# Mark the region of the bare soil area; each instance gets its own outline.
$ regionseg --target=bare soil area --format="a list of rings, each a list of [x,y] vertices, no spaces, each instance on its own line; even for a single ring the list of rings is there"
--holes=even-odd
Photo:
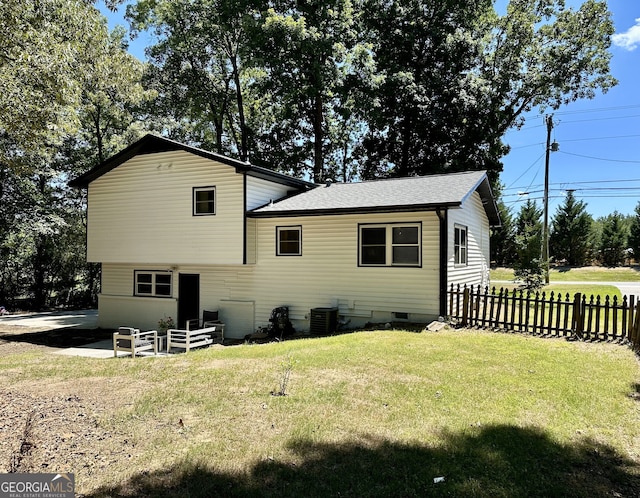
[[[21,382],[0,387],[0,472],[45,473],[74,472],[76,476],[76,490],[79,482],[84,483],[84,487],[106,472],[109,467],[117,463],[123,463],[130,459],[135,451],[135,444],[125,432],[119,430],[116,424],[105,423],[111,412],[124,404],[121,391],[90,380],[60,382],[53,385],[46,379],[39,381]],[[0,356],[71,347],[96,341],[104,338],[106,331],[86,331],[74,329],[61,329],[45,331],[16,326],[1,326],[0,331]]]

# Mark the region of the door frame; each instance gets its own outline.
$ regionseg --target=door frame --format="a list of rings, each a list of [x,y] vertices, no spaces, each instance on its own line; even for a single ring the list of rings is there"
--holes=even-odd
[[[194,273],[179,273],[178,278],[178,319],[177,324],[178,328],[186,328],[186,321],[192,319],[199,319],[200,307],[200,274]]]

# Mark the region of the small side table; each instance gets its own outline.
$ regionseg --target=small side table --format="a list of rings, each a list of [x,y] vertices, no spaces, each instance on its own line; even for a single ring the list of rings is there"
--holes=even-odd
[[[166,351],[167,343],[167,335],[157,335],[157,350],[158,352],[162,351]]]

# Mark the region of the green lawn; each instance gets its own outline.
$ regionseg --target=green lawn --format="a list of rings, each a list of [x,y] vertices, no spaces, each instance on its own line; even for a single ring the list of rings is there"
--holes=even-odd
[[[634,266],[632,267],[619,267],[615,268],[597,267],[563,268],[551,268],[549,274],[551,283],[567,281],[604,282],[623,282],[640,280],[640,267]],[[513,280],[513,270],[510,268],[498,268],[491,270],[490,275],[491,280]]]
[[[592,296],[600,296],[603,301],[606,295],[612,299],[616,296],[619,302],[622,298],[622,294],[618,287],[611,285],[593,284],[587,282],[580,284],[551,283],[538,290],[540,295],[544,292],[548,300],[552,291],[556,297],[559,292],[564,298],[567,293],[572,300],[577,292],[587,296],[588,300]],[[501,287],[510,291],[521,288],[518,284],[511,282],[492,282],[492,289],[495,287],[497,293]]]
[[[79,492],[87,496],[180,496],[197,497],[220,496],[394,496],[557,497],[638,496],[640,492],[640,365],[630,349],[612,344],[588,344],[466,330],[447,330],[436,333],[393,331],[360,332],[331,337],[268,344],[210,348],[169,357],[101,360],[58,356],[44,351],[0,355],[0,389],[70,395],[86,385],[99,400],[94,409],[98,427],[111,435],[99,443],[111,462],[100,472],[92,472],[80,457],[74,469]],[[286,396],[274,396],[287,366],[293,366]]]

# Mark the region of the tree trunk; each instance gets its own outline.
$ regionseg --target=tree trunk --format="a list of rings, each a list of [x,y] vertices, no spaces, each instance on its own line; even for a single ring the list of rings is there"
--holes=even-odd
[[[33,292],[34,300],[33,304],[35,309],[39,310],[43,309],[46,303],[45,279],[46,273],[46,236],[42,234],[38,234],[35,238],[35,252],[33,260]],[[46,177],[40,174],[37,179],[38,187],[41,198],[44,198],[46,186]]]
[[[100,108],[98,107],[95,115],[94,116],[95,134],[96,132],[98,160],[100,165],[104,160],[104,154],[103,135],[100,126]]]
[[[409,118],[405,117],[402,122],[401,139],[401,152],[400,163],[397,170],[397,176],[402,177],[407,177],[409,174],[409,163],[411,143],[411,123]]]
[[[319,183],[323,181],[324,177],[324,172],[323,141],[324,137],[323,120],[323,102],[321,93],[317,92],[314,100],[313,119],[314,141],[314,156],[313,179],[314,182]]]
[[[236,97],[238,110],[238,115],[240,131],[240,159],[243,161],[248,161],[247,131],[243,103],[243,98],[238,66],[237,54],[233,54],[230,58],[232,64],[234,84],[235,84]]]

